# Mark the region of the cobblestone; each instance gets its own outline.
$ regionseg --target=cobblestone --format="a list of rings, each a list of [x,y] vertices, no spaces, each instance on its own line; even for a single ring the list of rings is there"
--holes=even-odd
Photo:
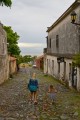
[[[72,91],[67,88],[51,77],[49,76],[44,76],[44,74],[36,69],[26,68],[27,69],[22,69],[18,74],[14,75],[12,79],[10,80],[9,80],[0,86],[0,120],[73,120],[80,120],[80,94],[75,91]],[[37,77],[39,80],[39,84],[38,99],[38,103],[39,104],[35,105],[29,101],[29,92],[27,88],[27,84],[30,77],[33,71],[37,73]],[[51,101],[48,96],[46,96],[47,91],[50,84],[53,84],[57,90],[56,97],[56,103],[55,104],[51,104]],[[46,107],[46,109],[43,109],[44,104]]]

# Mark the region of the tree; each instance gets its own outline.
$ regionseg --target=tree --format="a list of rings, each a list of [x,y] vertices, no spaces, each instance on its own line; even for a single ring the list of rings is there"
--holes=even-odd
[[[73,66],[79,67],[80,69],[80,53],[76,54],[73,58]]]
[[[12,30],[11,26],[4,26],[4,28],[7,33],[7,39],[10,44],[17,44],[19,42],[17,42],[19,38],[19,34],[18,36],[17,33]]]
[[[10,0],[0,0],[0,5],[3,6],[4,5],[8,7],[11,7],[12,3],[12,1]]]
[[[7,42],[9,43],[8,48],[8,52],[12,55],[20,55],[20,49],[17,44],[18,44],[19,36],[16,32],[14,32],[10,26],[8,27],[9,26],[4,26],[4,28],[7,34]]]
[[[11,44],[10,46],[9,44],[8,50],[11,55],[15,55],[15,56],[20,54],[21,51],[20,50],[17,44]]]
[[[32,56],[30,55],[27,55],[23,56],[23,62],[26,62],[27,63],[32,61]]]
[[[32,57],[33,61],[38,57],[36,56],[34,56]]]
[[[35,63],[35,59],[36,61],[37,56],[33,56],[32,59],[33,63]]]
[[[23,59],[22,55],[18,55],[17,57],[16,55],[17,61],[18,66],[20,63],[23,63]]]

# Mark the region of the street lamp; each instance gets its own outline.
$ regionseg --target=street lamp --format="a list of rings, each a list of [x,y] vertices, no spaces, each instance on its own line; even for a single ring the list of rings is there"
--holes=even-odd
[[[75,20],[76,22],[76,17],[77,15],[75,11],[72,11],[71,16],[71,23],[76,25],[80,25],[80,23],[76,23]]]

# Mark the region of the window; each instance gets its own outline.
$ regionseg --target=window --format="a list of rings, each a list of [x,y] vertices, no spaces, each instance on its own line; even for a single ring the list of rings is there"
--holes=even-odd
[[[71,73],[72,69],[71,63],[69,63],[69,73]]]
[[[56,35],[56,47],[59,48],[59,35]]]
[[[52,60],[52,74],[54,74],[54,60]]]
[[[48,35],[46,38],[47,44],[47,49],[48,47]]]
[[[48,67],[50,67],[50,59],[48,59]]]
[[[50,40],[50,49],[51,47],[51,38]]]
[[[58,75],[60,72],[60,63],[58,63]]]

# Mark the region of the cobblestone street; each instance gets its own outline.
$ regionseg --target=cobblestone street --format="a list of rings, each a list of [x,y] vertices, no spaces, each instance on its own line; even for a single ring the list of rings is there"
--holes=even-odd
[[[41,72],[35,69],[28,68],[20,71],[17,75],[13,76],[13,78],[9,80],[0,86],[0,120],[80,120],[80,93],[77,93],[74,89],[74,91],[69,89],[65,87],[57,81],[52,78],[53,77],[47,76],[43,76],[45,75]],[[29,101],[29,92],[27,88],[27,84],[30,77],[30,75],[32,71],[36,71],[38,80],[39,80],[39,84],[38,99],[38,103],[39,104],[35,105]],[[56,103],[55,104],[51,104],[50,100],[46,95],[48,88],[48,86],[51,84],[53,84],[57,90],[56,97]],[[43,106],[46,105],[46,110],[43,109]]]

